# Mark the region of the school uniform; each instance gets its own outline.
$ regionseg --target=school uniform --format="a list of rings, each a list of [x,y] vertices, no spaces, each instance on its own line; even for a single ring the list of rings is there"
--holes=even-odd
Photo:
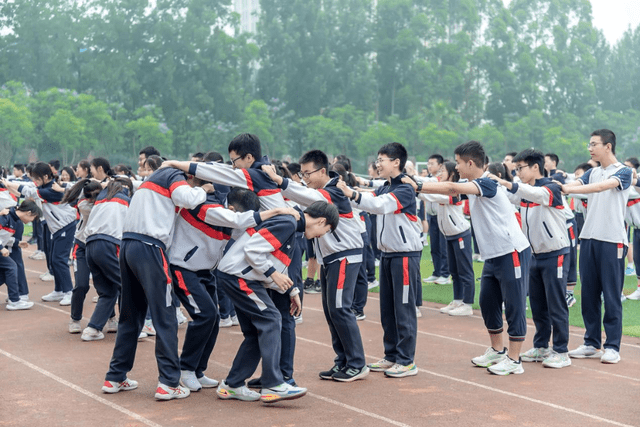
[[[83,316],[83,306],[86,295],[90,288],[90,272],[86,257],[86,228],[90,214],[94,204],[83,198],[78,201],[76,207],[79,218],[76,228],[74,246],[72,252],[74,263],[75,287],[74,285],[71,301],[71,319],[75,321],[80,321]]]
[[[624,215],[632,178],[632,170],[620,163],[614,163],[606,168],[598,167],[589,170],[577,180],[583,184],[598,183],[612,178],[619,182],[618,186],[610,190],[588,195],[588,210],[580,237],[581,247],[579,268],[582,285],[582,296],[581,301],[583,318],[586,330],[584,340],[585,345],[601,348],[602,339],[601,325],[604,325],[606,336],[604,347],[619,351],[622,332],[622,303],[620,297],[623,288],[625,263],[628,241],[624,223]],[[604,298],[605,318],[601,317],[602,304],[601,294]]]
[[[106,376],[107,381],[122,382],[133,366],[138,337],[142,329],[148,307],[151,313],[156,331],[156,358],[158,365],[160,382],[170,387],[177,387],[180,379],[180,369],[177,348],[177,325],[175,308],[172,302],[172,282],[165,253],[171,241],[178,208],[192,209],[205,201],[206,193],[200,188],[191,188],[187,182],[185,174],[175,169],[168,168],[157,170],[142,184],[131,199],[124,223],[119,259],[122,288],[118,332],[109,370]]]
[[[339,223],[334,231],[314,240],[314,251],[319,264],[323,310],[331,334],[333,350],[336,354],[335,366],[360,369],[365,365],[364,351],[359,328],[352,308],[357,279],[361,268],[363,257],[363,239],[364,225],[358,216],[354,214],[351,204],[341,190],[336,186],[339,181],[339,175],[331,170],[329,174],[330,179],[322,189],[312,189],[298,184],[289,179],[284,179],[281,185],[284,196],[304,206],[308,206],[317,201],[325,201],[336,206],[339,212]]]
[[[192,320],[188,325],[180,359],[180,370],[195,372],[198,378],[203,376],[217,339],[220,316],[218,310],[218,301],[216,281],[213,271],[217,266],[222,256],[225,247],[231,239],[233,229],[243,229],[255,226],[261,222],[259,214],[254,212],[236,213],[224,207],[224,200],[217,194],[208,194],[205,202],[193,209],[181,209],[177,218],[169,255],[169,260],[175,294],[188,312]]]
[[[368,213],[354,208],[354,213],[360,217],[360,224],[361,236],[363,243],[363,260],[360,266],[356,282],[352,307],[355,314],[362,313],[367,301],[369,287],[369,283],[375,281],[375,269],[373,253],[370,246],[370,242],[369,231],[371,227]],[[373,270],[371,273],[367,270],[370,268]],[[367,227],[367,221],[369,221],[369,225]],[[369,276],[373,273],[373,277]]]
[[[19,218],[16,213],[15,208],[10,208],[10,212],[7,216],[9,220],[9,228],[14,229],[14,242],[9,256],[16,263],[17,271],[17,276],[19,295],[22,296],[28,296],[29,292],[22,254],[22,248],[18,245],[22,240],[24,229],[24,223]]]
[[[291,292],[299,292],[296,287],[282,293],[270,276],[276,271],[286,274],[294,250],[296,231],[304,232],[305,226],[304,215],[298,222],[291,215],[279,215],[263,222],[255,227],[249,228],[229,247],[219,264],[216,273],[219,286],[224,287],[226,293],[235,305],[238,318],[244,337],[225,382],[232,388],[243,386],[248,378],[253,374],[262,358],[261,384],[264,389],[280,385],[285,381],[280,366],[281,352],[281,336],[282,316],[269,295],[268,289],[272,289],[290,298]]]
[[[562,199],[564,208],[562,210],[565,216],[567,237],[569,242],[569,253],[564,259],[564,263],[566,263],[568,268],[567,275],[567,286],[574,286],[577,282],[577,245],[578,241],[577,238],[578,234],[577,229],[577,223],[574,214],[569,205],[564,195]]]
[[[126,192],[118,192],[112,198],[107,199],[108,190],[105,188],[98,194],[86,226],[86,260],[93,277],[93,282],[99,297],[98,301],[90,320],[88,326],[97,330],[101,331],[109,319],[115,315],[114,308],[119,297],[121,288],[119,254],[126,215],[131,200]]]
[[[501,334],[503,330],[503,315],[502,304],[504,301],[506,318],[508,325],[509,341],[524,341],[526,334],[526,298],[528,289],[531,246],[522,231],[515,215],[510,214],[513,208],[506,194],[506,190],[496,182],[487,177],[486,172],[482,177],[471,181],[478,187],[479,195],[468,195],[470,212],[481,256],[484,261],[479,302],[485,326],[490,334]]]
[[[631,244],[633,245],[633,261],[636,268],[636,276],[640,278],[640,231],[638,231],[640,228],[640,196],[635,187],[631,187],[625,213],[625,221],[629,228],[633,230],[633,239]]]
[[[68,264],[69,255],[73,245],[77,215],[75,209],[67,203],[61,203],[64,193],[52,190],[53,181],[39,187],[28,185],[19,185],[18,190],[23,197],[41,201],[44,219],[46,220],[45,239],[50,238],[48,250],[51,271],[55,280],[54,290],[60,292],[67,293],[72,291],[73,285]]]
[[[566,228],[565,203],[560,186],[548,178],[542,178],[535,181],[535,186],[514,183],[510,192],[521,197],[522,230],[530,242],[532,254],[529,285],[529,297],[533,319],[536,326],[534,341],[534,348],[547,348],[553,331],[553,350],[558,353],[566,353],[569,337],[569,314],[565,296],[568,275],[570,264],[564,261],[570,253],[570,244]]]
[[[466,304],[473,305],[475,294],[475,280],[473,267],[471,233],[469,221],[465,217],[463,211],[463,201],[458,198],[443,195],[427,194],[420,194],[420,198],[430,203],[435,207],[440,230],[446,240],[448,267],[452,277],[453,287],[453,296],[454,300],[462,301]]]
[[[10,301],[15,302],[20,301],[20,295],[18,265],[11,256],[4,257],[0,255],[0,275],[3,279],[2,283],[6,283],[8,296]],[[16,220],[22,224],[15,213],[15,209],[13,207],[10,213],[4,216],[0,216],[0,249],[5,248],[12,252],[16,238]]]
[[[404,184],[401,180],[404,175],[400,174],[376,189],[374,193],[360,193],[352,203],[355,207],[377,215],[377,243],[381,252],[380,273],[380,306],[385,354],[385,360],[404,366],[413,364],[414,360],[417,334],[416,301],[416,290],[420,283],[420,259],[423,247],[420,237],[421,225],[416,215],[415,190],[408,184]]]

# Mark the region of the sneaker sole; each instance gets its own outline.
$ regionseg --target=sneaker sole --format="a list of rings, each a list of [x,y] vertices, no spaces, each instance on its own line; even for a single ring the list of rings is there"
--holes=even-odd
[[[100,336],[83,337],[81,337],[81,340],[85,342],[97,341],[102,340],[104,339],[104,335],[100,337]]]
[[[167,401],[175,399],[183,399],[189,397],[190,394],[183,394],[175,395],[171,394],[167,395],[156,393],[154,397],[155,397],[156,400],[161,401]]]
[[[600,354],[586,355],[573,355],[569,354],[569,355],[571,358],[580,359],[598,359],[602,357],[603,353],[601,352]]]
[[[601,363],[606,364],[616,364],[620,362],[621,358],[620,357],[616,357],[618,358],[610,361],[606,361],[601,359]]]
[[[571,363],[565,364],[547,364],[543,363],[542,366],[546,368],[560,369],[562,368],[571,366]]]
[[[472,360],[471,361],[474,366],[484,368],[488,368],[502,361],[504,359],[498,359],[494,361],[491,361],[485,364],[481,364],[477,363]]]
[[[218,392],[216,392],[217,397],[222,400],[229,400],[250,401],[256,401],[260,400],[260,397],[253,398],[248,396],[245,396],[241,397],[234,394],[222,394]]]
[[[367,365],[367,366],[371,372],[383,372],[391,368],[394,365],[391,365],[387,367],[373,367],[369,365]]]
[[[57,299],[59,298],[49,299],[42,298],[41,297],[42,301],[49,302],[58,302],[62,301],[63,298],[61,297],[61,298]]]
[[[332,377],[333,380],[340,382],[351,382],[362,379],[366,378],[369,374],[370,370],[368,368],[355,376],[350,378],[340,378]]]
[[[398,373],[391,373],[386,371],[384,372],[385,376],[392,378],[400,378],[417,375],[418,371],[417,368],[409,371]]]
[[[515,375],[523,374],[525,369],[521,368],[522,369],[506,372],[495,372],[487,368],[487,371],[492,374],[495,375],[502,376],[506,376],[512,374],[517,374]]]
[[[267,397],[262,396],[260,397],[260,401],[266,404],[276,403],[276,402],[288,400],[294,400],[302,397],[306,395],[308,391],[304,390],[306,391],[299,393],[293,395],[281,396],[274,394],[267,395]]]

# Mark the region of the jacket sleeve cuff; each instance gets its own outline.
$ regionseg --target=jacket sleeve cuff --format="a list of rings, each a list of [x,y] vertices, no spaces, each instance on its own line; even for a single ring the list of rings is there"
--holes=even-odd
[[[287,189],[290,180],[287,178],[283,178],[282,183],[278,186],[283,190]]]
[[[18,192],[22,194],[22,191],[24,187],[24,185],[19,185],[18,190]]]
[[[254,219],[257,225],[261,224],[262,220],[260,214],[260,212],[254,212]]]
[[[267,277],[269,277],[276,271],[274,267],[273,266],[271,267],[263,274]]]
[[[512,183],[512,187],[511,190],[507,190],[511,193],[514,194],[518,191],[519,186],[518,183]]]
[[[189,169],[187,174],[195,176],[196,174],[197,167],[197,163],[190,163]]]

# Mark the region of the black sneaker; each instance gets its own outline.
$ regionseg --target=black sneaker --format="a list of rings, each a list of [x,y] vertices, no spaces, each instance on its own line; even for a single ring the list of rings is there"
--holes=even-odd
[[[304,292],[306,293],[315,286],[315,281],[311,278],[306,278],[303,285]]]
[[[341,371],[343,368],[337,365],[335,365],[329,370],[320,372],[319,375],[321,379],[329,380],[333,379],[333,375]]]
[[[261,378],[256,378],[247,382],[247,386],[250,388],[258,389],[262,389]]]
[[[357,321],[361,321],[366,319],[366,314],[365,316],[364,312],[354,312],[355,316]]]
[[[292,377],[287,377],[285,376],[283,377],[285,382],[286,383],[294,387],[297,387],[297,383],[295,381]]]
[[[350,382],[365,378],[370,372],[369,368],[366,365],[359,369],[346,367],[337,372],[333,374],[332,378],[337,381],[344,382]]]
[[[305,289],[305,293],[310,294],[314,294],[321,293],[321,284],[320,280],[316,280],[315,282],[309,289]]]

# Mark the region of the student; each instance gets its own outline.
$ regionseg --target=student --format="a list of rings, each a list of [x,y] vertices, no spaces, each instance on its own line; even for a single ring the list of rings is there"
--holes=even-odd
[[[518,153],[516,152],[508,152],[505,156],[502,163],[503,163],[506,169],[506,172],[510,174],[513,178],[514,177],[518,174],[517,173],[513,159]]]
[[[49,163],[48,163],[52,171],[53,175],[57,178],[59,175],[59,173],[61,165],[60,161],[56,159],[52,159],[54,160],[50,160]]]
[[[127,378],[127,374],[133,366],[138,337],[144,325],[147,308],[151,311],[156,333],[156,358],[160,375],[155,397],[160,400],[166,400],[189,397],[189,389],[179,386],[180,374],[176,314],[172,298],[172,282],[165,253],[173,232],[178,208],[192,209],[205,201],[207,193],[201,188],[193,188],[187,183],[185,174],[174,169],[169,168],[156,171],[140,187],[131,200],[125,221],[119,258],[122,287],[118,331],[114,351],[102,390],[107,394],[137,388],[138,383]]]
[[[461,178],[471,181],[464,183],[425,183],[419,191],[454,196],[465,193],[469,199],[470,211],[480,251],[484,264],[481,279],[480,304],[482,316],[490,337],[491,345],[483,355],[471,359],[474,365],[487,368],[489,372],[497,375],[520,374],[524,372],[519,355],[526,333],[526,298],[529,277],[530,247],[514,215],[504,215],[512,209],[505,190],[487,176],[484,170],[486,156],[482,145],[475,140],[456,146],[455,153],[457,168]],[[508,325],[509,349],[503,346],[503,301]]]
[[[474,313],[472,307],[475,295],[475,280],[473,268],[471,234],[469,221],[463,215],[463,202],[459,198],[442,195],[420,194],[420,198],[433,204],[437,210],[438,225],[447,242],[447,251],[448,269],[452,275],[453,285],[453,301],[445,307],[441,308],[440,312],[454,316],[470,316]],[[459,182],[459,176],[454,162],[445,162],[440,176],[441,182]]]
[[[359,217],[353,215],[352,206],[337,185],[341,181],[338,174],[329,170],[329,163],[326,154],[319,150],[311,150],[303,155],[300,159],[301,174],[307,186],[297,185],[290,180],[279,176],[267,166],[262,168],[283,191],[283,196],[303,206],[309,206],[316,201],[327,201],[337,207],[340,215],[338,227],[331,233],[326,234],[314,241],[314,248],[318,262],[321,267],[320,274],[323,310],[331,335],[333,349],[336,354],[333,368],[319,373],[320,378],[348,382],[364,378],[368,375],[362,342],[355,315],[351,310],[353,302],[356,282],[362,261],[363,244]]]
[[[156,156],[160,157],[160,153],[155,147],[151,146],[148,146],[139,151],[138,164],[139,170],[144,168],[145,161],[150,157],[152,156]],[[140,172],[138,172],[138,175],[140,175]]]
[[[91,178],[90,165],[90,163],[86,160],[82,160],[77,164],[76,169],[76,176],[80,181],[80,179]]]
[[[575,232],[573,236],[575,240],[575,244],[571,245],[576,253],[576,265],[577,263],[577,252],[579,248],[579,237],[581,233],[586,215],[588,203],[587,195],[582,194],[574,194],[572,196],[574,200],[575,211],[574,215],[575,219]],[[577,301],[574,295],[574,290],[577,280],[577,267],[572,266],[570,272],[567,284],[566,299],[568,307],[571,308]],[[593,167],[590,163],[584,163],[577,166],[574,172],[575,179],[580,178],[585,172]]]
[[[102,157],[97,157],[92,159],[90,163],[90,168],[91,174],[93,178],[100,182],[105,182],[111,176],[116,175],[111,169],[110,164],[108,160]]]
[[[317,238],[337,228],[339,215],[336,207],[325,202],[316,202],[307,208],[297,221],[291,215],[280,215],[263,222],[256,227],[247,229],[228,250],[218,266],[217,279],[235,305],[244,337],[227,378],[220,383],[216,393],[220,399],[235,399],[249,401],[261,400],[266,403],[300,398],[306,394],[307,389],[293,386],[285,382],[279,366],[281,341],[280,337],[281,315],[269,296],[265,287],[281,292],[290,298],[291,313],[299,314],[301,310],[298,288],[292,288],[290,293],[286,292],[294,284],[286,274],[295,241],[296,230],[305,232],[307,239]],[[249,390],[244,383],[255,371],[262,358],[261,393]],[[254,196],[251,208],[259,205]],[[247,199],[253,195],[247,191]]]
[[[33,169],[32,177],[37,187],[3,181],[8,188],[24,197],[39,200],[43,203],[43,214],[47,224],[47,228],[50,232],[50,244],[49,253],[51,268],[55,281],[54,291],[42,297],[43,301],[59,301],[62,306],[71,305],[72,290],[73,286],[69,269],[68,260],[72,248],[76,222],[76,212],[68,203],[61,203],[63,194],[53,189],[54,175],[50,166],[42,162],[37,162]]]
[[[420,284],[420,269],[419,265],[423,247],[420,237],[420,227],[416,213],[415,191],[411,185],[402,182],[404,168],[407,158],[406,148],[397,142],[383,145],[378,151],[377,166],[379,175],[388,181],[382,186],[377,188],[374,193],[360,193],[347,187],[346,183],[338,183],[338,186],[351,201],[353,206],[377,215],[377,242],[381,251],[380,274],[380,307],[385,357],[379,361],[368,366],[371,371],[384,372],[386,376],[397,378],[416,375],[418,371],[414,362],[417,332],[416,303],[416,289]]]
[[[439,229],[437,211],[436,206],[430,202],[426,206],[427,211],[428,225],[428,231],[430,242],[431,256],[434,267],[432,275],[424,280],[427,283],[434,283],[443,285],[451,283],[447,259],[447,241],[445,237]],[[429,157],[427,164],[431,177],[438,178],[442,170],[444,160],[442,155],[434,154]]]
[[[60,178],[59,176],[60,183],[63,183],[72,184],[76,182],[76,176],[72,168],[68,166],[61,168],[60,174]]]
[[[75,240],[73,249],[75,284],[72,292],[71,305],[71,316],[68,327],[69,333],[73,334],[82,332],[81,320],[83,316],[83,307],[86,295],[90,287],[90,273],[86,258],[86,228],[88,220],[98,194],[103,190],[102,185],[96,181],[84,178],[79,181],[65,193],[62,202],[75,206],[79,217],[74,237]]]
[[[567,347],[569,338],[569,314],[565,296],[567,279],[570,265],[564,259],[570,255],[570,244],[566,229],[565,205],[559,184],[544,176],[545,156],[539,151],[532,149],[526,149],[513,158],[521,183],[513,183],[500,179],[496,180],[520,199],[523,232],[530,242],[533,255],[530,268],[529,297],[533,319],[536,326],[536,332],[534,336],[534,347],[520,355],[523,362],[542,362],[543,366],[553,368],[563,368],[571,365]],[[553,330],[553,352],[547,347]]]
[[[637,248],[635,242],[635,238],[629,246],[627,257],[627,266],[625,270],[625,276],[632,276],[636,275],[635,262],[636,255],[635,254]],[[630,157],[625,160],[624,164],[637,173],[638,168],[640,168],[640,161],[634,157]],[[628,238],[631,242],[631,232],[635,232],[631,224],[627,220],[628,230]],[[630,198],[637,200],[637,197],[640,197],[635,189],[631,189]],[[625,219],[626,219],[631,208],[632,199],[627,204],[627,209]],[[640,207],[636,207],[636,209],[640,209]],[[640,203],[636,201],[635,203]]]
[[[601,165],[588,171],[574,183],[562,185],[563,192],[569,194],[588,194],[588,213],[580,237],[580,274],[582,285],[582,312],[585,328],[584,344],[569,352],[569,356],[575,358],[600,358],[602,363],[618,363],[620,359],[620,345],[622,334],[622,304],[620,296],[624,285],[624,276],[625,258],[628,242],[624,224],[625,209],[633,176],[631,169],[618,162],[615,156],[616,142],[616,135],[606,128],[592,132],[588,148],[592,159]],[[606,334],[606,340],[604,344],[604,354],[601,349],[603,324]],[[601,317],[602,305],[601,294],[604,298],[604,318]]]
[[[0,216],[0,260],[0,283],[6,283],[8,291],[8,301],[6,307],[8,311],[25,310],[30,308],[35,304],[28,300],[28,290],[26,291],[20,287],[20,274],[24,275],[24,265],[22,261],[20,247],[27,247],[28,243],[21,241],[24,225],[32,221],[43,214],[41,210],[33,200],[24,200],[19,207],[11,207],[8,214]]]
[[[218,381],[206,377],[204,373],[217,339],[219,323],[217,288],[214,271],[222,256],[225,247],[230,240],[233,229],[244,229],[257,226],[263,221],[277,215],[292,213],[292,209],[280,208],[259,213],[249,210],[243,201],[242,195],[249,192],[238,188],[232,189],[228,196],[221,198],[217,192],[209,193],[205,202],[193,209],[182,209],[177,219],[173,236],[169,261],[175,293],[188,312],[192,320],[188,325],[180,358],[181,384],[193,391],[218,386]],[[205,182],[193,177],[188,179],[192,185],[203,186]],[[230,208],[223,207],[227,201]],[[207,188],[213,189],[210,183]]]
[[[81,340],[86,341],[104,340],[103,327],[106,332],[117,332],[118,328],[114,308],[120,294],[121,284],[120,275],[119,254],[123,230],[131,195],[133,195],[133,186],[129,178],[115,178],[101,191],[97,197],[86,227],[86,261],[92,274],[94,286],[98,294],[99,298],[87,327],[82,333]]]

